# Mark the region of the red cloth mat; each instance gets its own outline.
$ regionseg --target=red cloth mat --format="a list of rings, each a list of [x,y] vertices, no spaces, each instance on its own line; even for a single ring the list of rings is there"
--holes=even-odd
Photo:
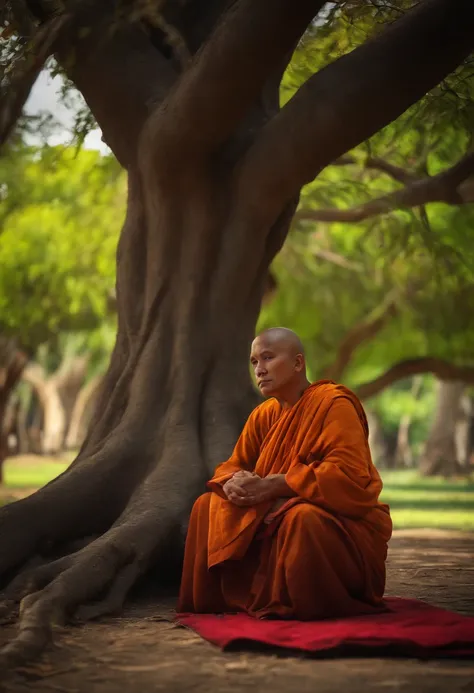
[[[386,654],[391,656],[426,657],[463,657],[474,658],[474,617],[463,616],[416,600],[396,598],[386,598],[386,603],[390,611],[374,615],[312,622],[276,620],[259,620],[244,614],[211,615],[207,614],[177,614],[177,622],[192,629],[203,638],[223,649],[257,643],[275,647],[314,653],[320,656],[333,656],[341,652],[346,655],[355,654],[365,656]]]

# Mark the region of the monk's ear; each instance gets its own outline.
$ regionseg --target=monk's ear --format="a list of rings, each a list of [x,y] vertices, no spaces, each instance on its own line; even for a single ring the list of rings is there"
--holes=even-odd
[[[295,369],[296,372],[300,372],[303,371],[304,367],[304,359],[302,354],[297,354],[296,356]]]

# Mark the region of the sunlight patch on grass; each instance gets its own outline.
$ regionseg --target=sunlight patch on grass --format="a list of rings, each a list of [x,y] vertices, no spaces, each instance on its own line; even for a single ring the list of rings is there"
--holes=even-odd
[[[395,529],[417,528],[474,530],[474,484],[471,480],[459,479],[446,480],[442,477],[426,478],[419,476],[416,470],[406,470],[382,472],[382,476],[384,484],[381,500],[389,504]]]
[[[25,458],[12,458],[6,461],[4,467],[4,472],[5,486],[8,488],[35,488],[43,486],[64,471],[69,465],[69,461],[59,460],[58,461],[40,457],[31,457]]]
[[[399,509],[393,508],[391,511],[394,529],[413,529],[417,528],[436,529],[451,529],[469,531],[474,531],[474,512],[465,510],[435,510]]]
[[[395,529],[423,528],[432,529],[453,529],[474,531],[474,483],[463,479],[446,481],[442,478],[424,478],[419,476],[415,470],[382,471],[384,485],[381,500],[390,506]],[[25,489],[27,493],[46,484],[65,470],[75,456],[71,453],[59,459],[35,456],[26,456],[8,459],[5,464],[5,486],[0,503],[14,500],[13,490]]]

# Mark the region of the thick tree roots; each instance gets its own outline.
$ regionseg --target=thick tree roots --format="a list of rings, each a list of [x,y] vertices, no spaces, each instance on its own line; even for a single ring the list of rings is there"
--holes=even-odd
[[[63,477],[25,500],[0,509],[0,567],[4,584],[0,605],[0,624],[18,622],[15,637],[0,650],[0,671],[8,671],[38,656],[51,641],[55,628],[72,622],[79,623],[106,615],[119,613],[130,590],[149,569],[155,569],[160,583],[179,576],[178,568],[183,553],[186,522],[194,500],[204,488],[207,474],[198,450],[192,445],[194,437],[181,427],[179,436],[155,463],[144,453],[128,463],[136,465],[132,476],[125,472],[129,492],[124,496],[123,481],[124,460],[118,456],[115,460],[115,474],[107,487],[104,483],[104,470],[110,463],[90,465],[90,459],[78,460]]]
[[[142,570],[140,563],[133,555],[133,551],[104,535],[77,552],[49,562],[36,559],[28,564],[5,589],[0,607],[0,619],[3,624],[15,620],[19,613],[19,623],[16,637],[0,651],[0,672],[17,666],[41,653],[51,640],[54,627],[64,625],[68,620],[85,621],[107,614],[119,612],[127,594]]]

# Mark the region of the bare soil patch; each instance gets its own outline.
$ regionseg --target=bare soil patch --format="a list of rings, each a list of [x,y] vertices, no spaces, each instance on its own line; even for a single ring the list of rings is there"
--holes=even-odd
[[[96,693],[152,693],[156,691],[190,691],[197,693],[241,693],[248,688],[258,691],[324,693],[386,691],[404,691],[416,693],[449,693],[474,690],[474,661],[426,661],[395,659],[351,658],[318,660],[300,656],[283,656],[279,653],[252,651],[223,653],[191,632],[172,623],[174,599],[166,598],[157,603],[137,602],[128,606],[123,617],[66,629],[57,633],[55,646],[40,661],[6,677],[1,688],[5,693],[35,691],[41,692]],[[391,544],[388,568],[387,595],[419,598],[462,613],[474,615],[474,534],[436,531],[402,531],[395,534]],[[12,632],[11,628],[3,628],[0,639],[5,641]]]

